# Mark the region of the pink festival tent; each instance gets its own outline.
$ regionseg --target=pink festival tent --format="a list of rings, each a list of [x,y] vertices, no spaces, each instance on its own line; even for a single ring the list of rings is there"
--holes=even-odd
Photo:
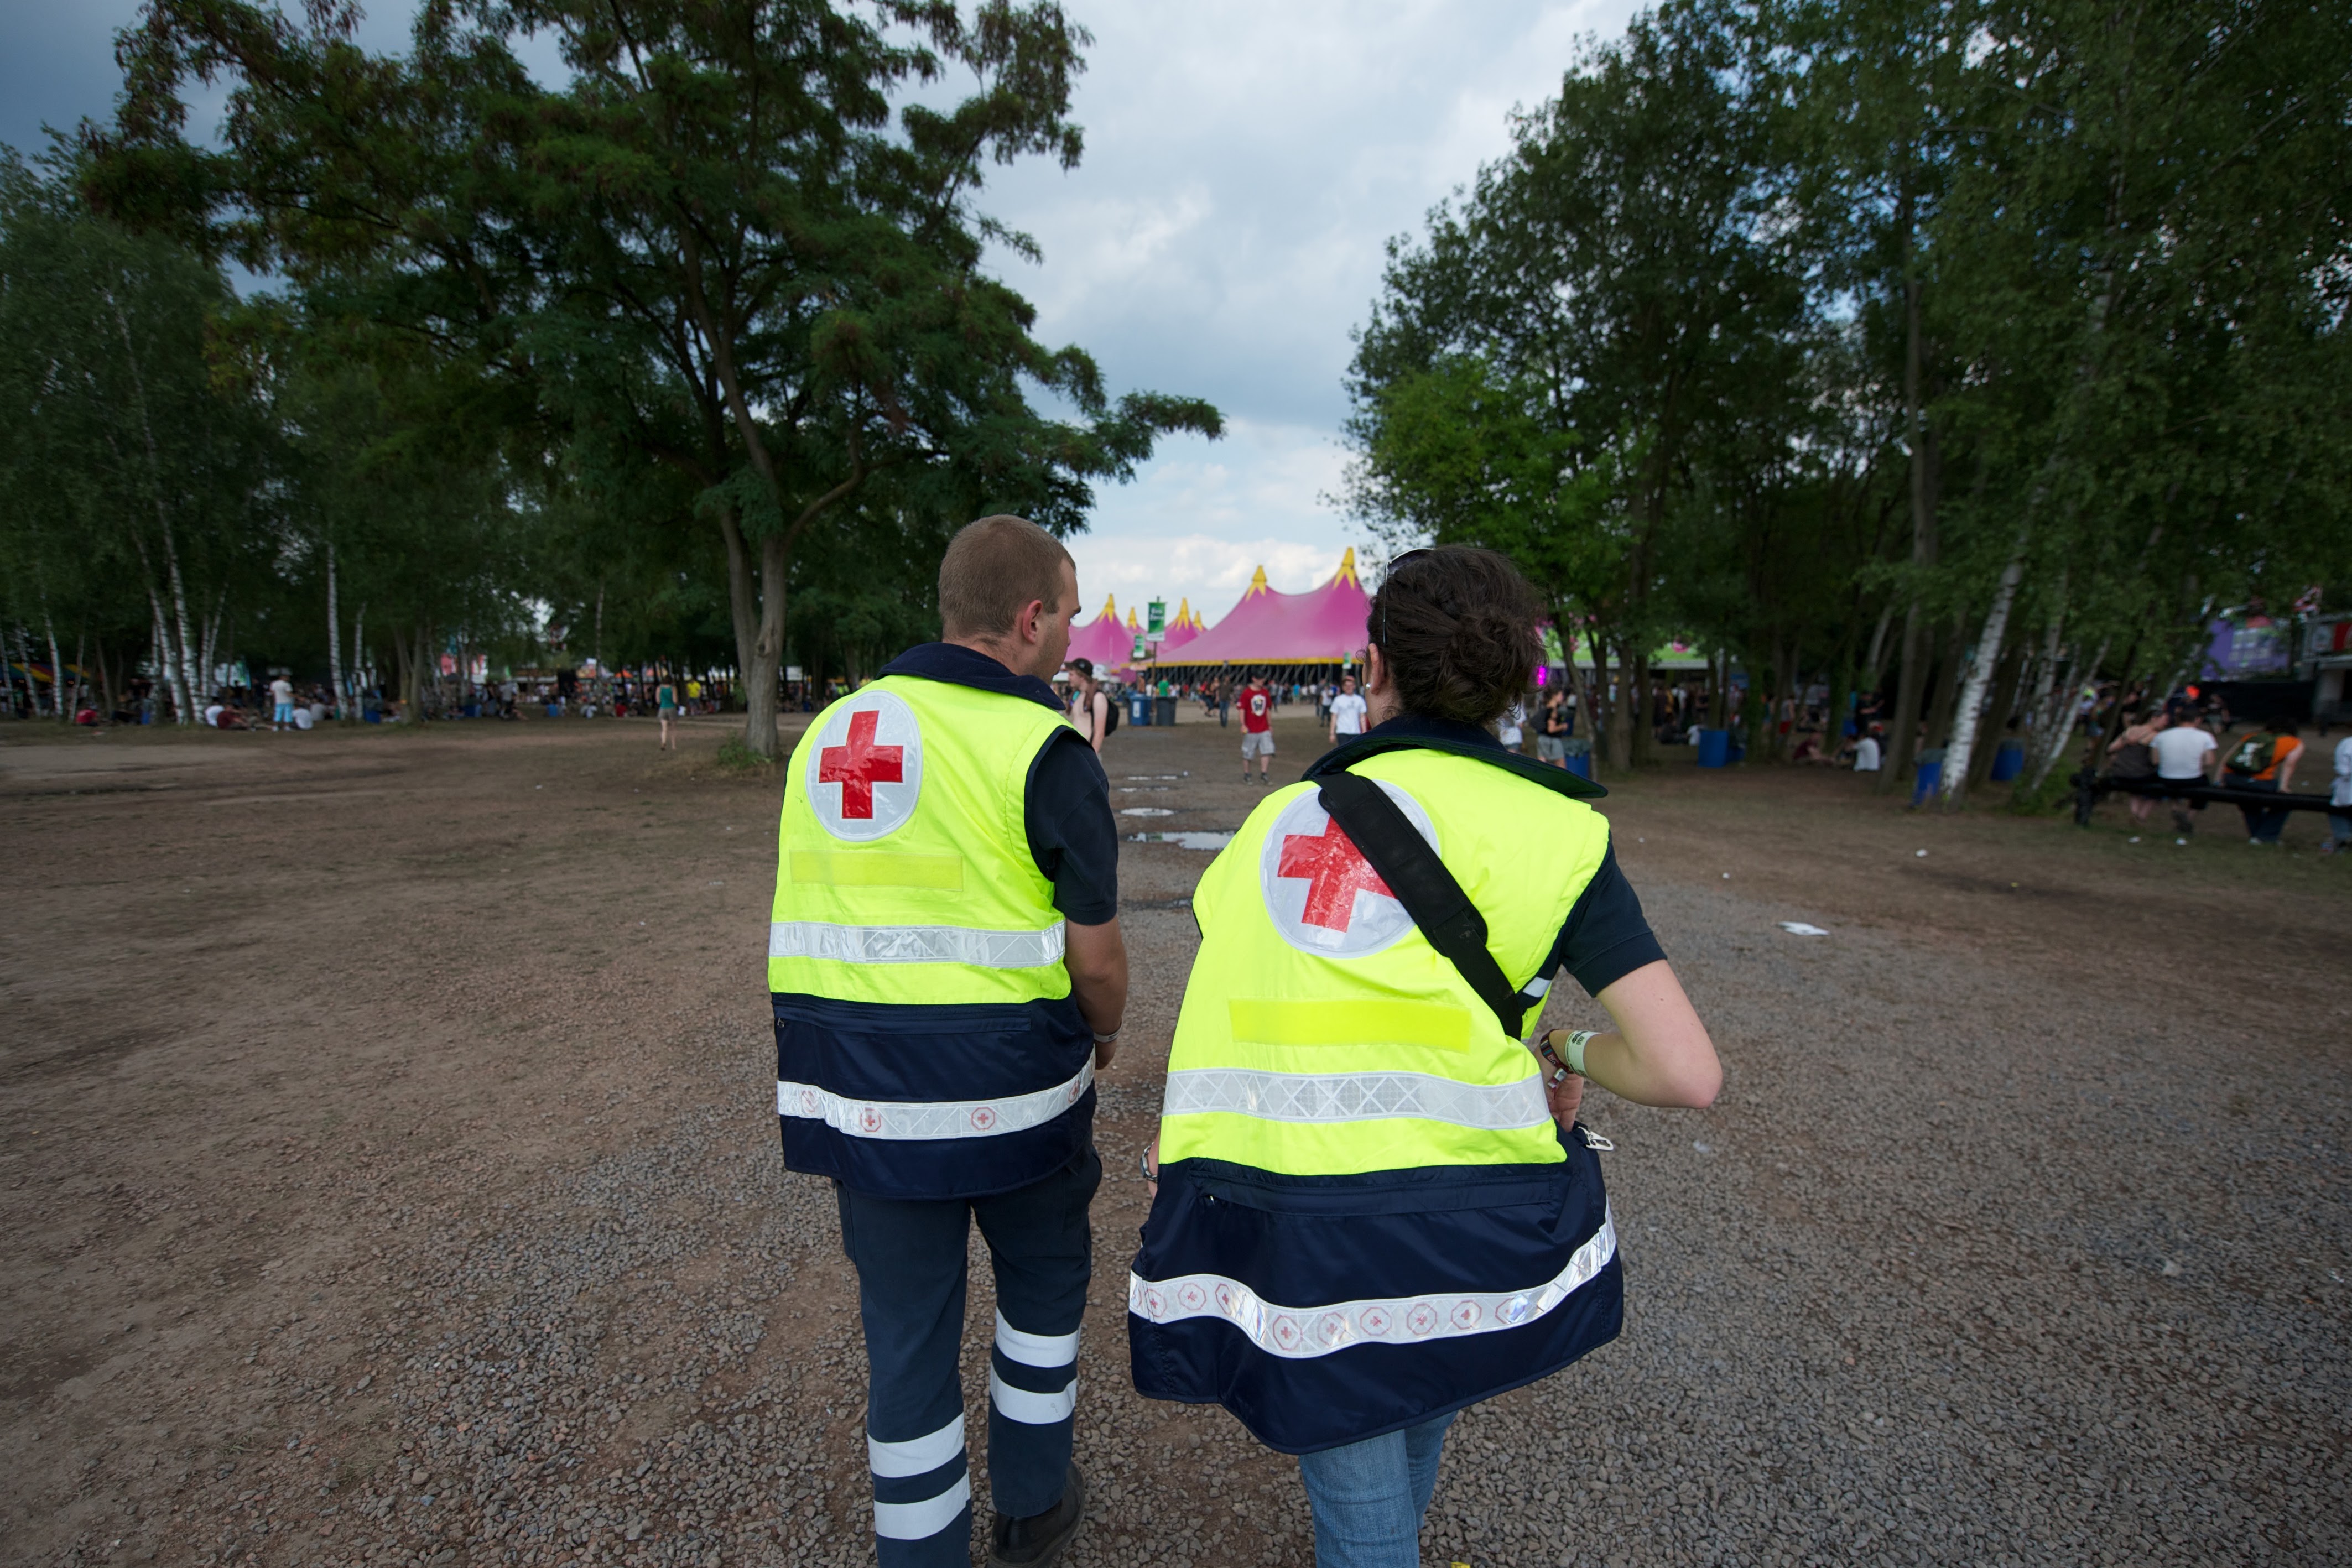
[[[1163,650],[1161,664],[1171,666],[1338,664],[1362,656],[1370,601],[1358,576],[1353,549],[1349,549],[1332,580],[1303,594],[1285,594],[1269,589],[1262,565],[1240,602],[1218,623],[1199,632],[1181,646],[1181,654]]]
[[[1187,646],[1207,630],[1205,622],[1195,613],[1190,611],[1188,599],[1181,600],[1178,613],[1166,627],[1163,640],[1160,646],[1160,659],[1165,663],[1178,650]]]
[[[1098,678],[1108,678],[1116,670],[1131,664],[1135,632],[1120,621],[1116,609],[1115,595],[1107,599],[1101,614],[1094,621],[1074,628],[1066,661],[1085,658],[1093,663]]]

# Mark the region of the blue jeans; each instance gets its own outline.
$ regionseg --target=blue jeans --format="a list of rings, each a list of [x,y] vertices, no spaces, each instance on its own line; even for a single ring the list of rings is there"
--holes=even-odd
[[[1446,1432],[1455,1417],[1453,1412],[1408,1429],[1298,1457],[1315,1524],[1317,1568],[1420,1568],[1419,1532],[1432,1498]]]
[[[2252,841],[2273,843],[2279,841],[2290,813],[2283,809],[2258,808],[2241,805],[2241,810]],[[2231,780],[2231,787],[2241,789],[2277,793],[2281,787],[2276,779],[2239,779]]]

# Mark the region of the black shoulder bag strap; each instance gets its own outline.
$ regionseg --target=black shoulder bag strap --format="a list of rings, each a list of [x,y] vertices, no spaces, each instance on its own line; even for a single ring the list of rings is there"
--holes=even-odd
[[[1540,999],[1547,983],[1540,976],[1527,991],[1514,988],[1487,948],[1487,924],[1442,860],[1392,800],[1371,779],[1339,770],[1321,777],[1319,802],[1376,871],[1431,945],[1451,962],[1496,1016],[1507,1038],[1520,1040],[1527,1009]]]

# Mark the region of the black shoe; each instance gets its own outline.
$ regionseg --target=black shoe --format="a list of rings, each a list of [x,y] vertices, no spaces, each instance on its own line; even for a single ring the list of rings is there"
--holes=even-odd
[[[1081,1471],[1073,1459],[1068,1466],[1064,1494],[1055,1507],[1039,1515],[1016,1519],[996,1514],[992,1526],[989,1568],[1047,1568],[1075,1537],[1085,1518],[1085,1489]]]

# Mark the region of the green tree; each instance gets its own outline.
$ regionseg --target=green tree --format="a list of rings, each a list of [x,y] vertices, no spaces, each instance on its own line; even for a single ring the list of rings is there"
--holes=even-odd
[[[1053,4],[984,3],[968,22],[952,5],[893,0],[854,13],[818,0],[646,0],[625,7],[558,0],[426,5],[407,61],[369,57],[351,45],[348,15],[316,9],[307,28],[236,0],[159,0],[127,48],[132,91],[118,131],[101,141],[110,199],[155,219],[194,211],[243,256],[326,287],[363,262],[383,281],[349,296],[349,308],[425,335],[496,389],[528,389],[532,409],[506,411],[517,429],[539,420],[630,444],[687,475],[727,551],[730,605],[751,704],[746,742],[770,754],[793,554],[814,529],[842,529],[866,486],[887,475],[901,505],[960,521],[995,509],[1019,510],[1060,531],[1083,526],[1094,478],[1127,478],[1165,432],[1219,433],[1216,411],[1199,401],[1138,393],[1112,399],[1087,355],[1035,342],[1030,305],[981,267],[990,239],[1034,257],[1035,246],[974,210],[986,165],[1040,152],[1074,165],[1081,140],[1066,115],[1086,36]],[[235,77],[228,152],[211,155],[184,141],[180,92],[189,75]],[[562,91],[537,88],[510,48],[524,33],[553,37],[572,76]],[[892,118],[889,94],[953,69],[975,85],[951,110],[911,102]],[[1029,389],[1044,388],[1076,413],[1058,420],[1032,406]]]

